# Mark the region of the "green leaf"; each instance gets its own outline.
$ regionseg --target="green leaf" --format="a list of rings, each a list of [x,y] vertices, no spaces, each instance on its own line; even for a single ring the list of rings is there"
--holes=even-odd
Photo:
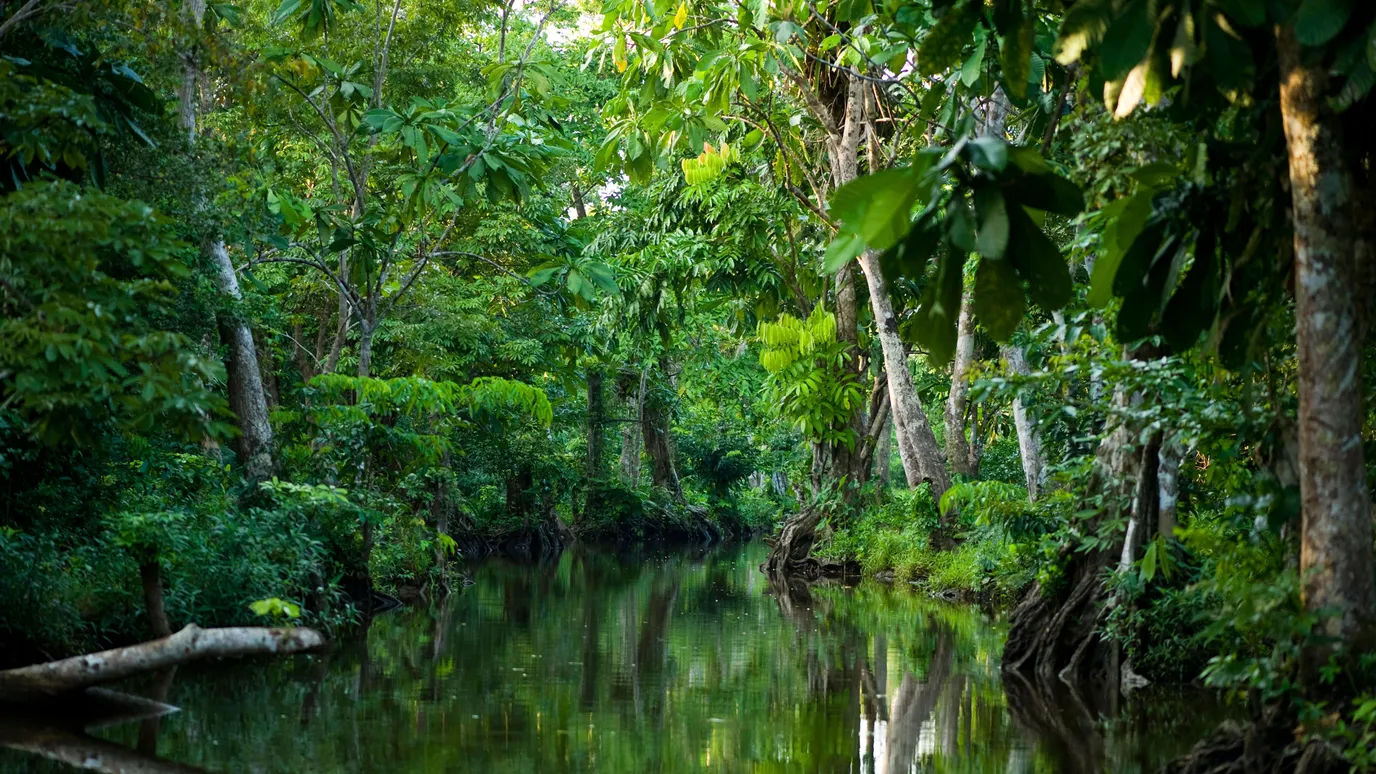
[[[881,254],[880,259],[881,270],[886,279],[891,282],[900,277],[915,278],[923,276],[928,261],[941,243],[942,230],[941,225],[928,216],[916,221],[903,241]]]
[[[1351,0],[1303,0],[1293,18],[1295,37],[1303,45],[1314,47],[1323,45],[1334,38],[1341,32],[1351,13]]]
[[[1077,186],[1068,180],[1053,173],[1048,172],[1043,174],[1025,174],[1005,184],[1005,195],[1009,200],[1027,208],[1039,210],[1069,217],[1074,217],[1084,210],[1083,194]]]
[[[1053,51],[1054,58],[1065,67],[1077,62],[1083,53],[1094,46],[1103,38],[1112,18],[1112,6],[1110,0],[1081,0],[1072,5],[1065,12]],[[1248,3],[1252,0],[1241,0]]]
[[[983,257],[994,259],[1002,258],[1009,245],[1010,225],[1009,215],[1003,193],[996,184],[987,181],[975,184],[971,193],[977,218],[978,228],[974,248]]]
[[[1009,261],[981,258],[976,274],[973,302],[973,312],[994,340],[1005,342],[1010,339],[1025,313],[1025,299],[1018,277]]]
[[[1154,541],[1148,546],[1141,562],[1141,569],[1143,577],[1148,581],[1153,580],[1155,575],[1157,560],[1157,551],[1158,543]]]
[[[959,79],[968,87],[973,86],[979,79],[987,46],[987,37],[976,44],[973,52],[966,60],[962,66]]]
[[[897,243],[909,229],[912,209],[921,191],[918,180],[931,160],[927,157],[918,157],[913,166],[888,169],[856,179],[838,189],[832,196],[830,214],[841,221],[842,232],[859,236],[869,248],[883,250]]]
[[[1267,16],[1266,4],[1255,0],[1215,0],[1229,19],[1244,27],[1256,27],[1265,23]]]
[[[1050,312],[1064,307],[1071,299],[1073,292],[1073,284],[1067,263],[1053,242],[1042,232],[1021,207],[1014,206],[1009,209],[1011,235],[1007,258],[1028,284],[1028,293],[1032,301],[1044,310]]]
[[[284,0],[271,17],[270,23],[275,26],[280,24],[290,18],[298,12],[302,4],[303,0]]]
[[[1100,57],[1100,69],[1106,81],[1120,81],[1146,57],[1152,41],[1154,29],[1153,21],[1150,15],[1150,0],[1131,0],[1105,32],[1101,45],[1097,47]]]
[[[1202,333],[1212,325],[1217,311],[1219,280],[1217,273],[1215,232],[1210,230],[1201,234],[1196,241],[1194,261],[1184,279],[1169,301],[1162,316],[1161,329],[1167,345],[1172,352],[1181,353],[1190,349],[1197,343]]]
[[[971,140],[964,146],[964,152],[973,164],[986,171],[994,173],[1002,172],[1006,168],[1009,158],[1008,144],[1003,138],[990,135],[984,135]]]
[[[1033,49],[1035,32],[1035,19],[1021,15],[1021,2],[1013,3],[1019,13],[1015,28],[1003,38],[1001,54],[1002,83],[1011,98],[1015,100],[1026,99],[1031,71],[1031,58]]]
[[[938,367],[946,365],[954,355],[958,336],[958,322],[963,282],[963,255],[952,250],[946,250],[934,267],[920,300],[920,305],[911,325],[916,343],[927,352],[932,365]]]
[[[834,273],[861,254],[866,248],[865,240],[860,235],[853,233],[843,233],[836,236],[828,246],[824,256],[824,271],[828,273]]]
[[[1165,235],[1166,227],[1165,223],[1156,223],[1144,230],[1124,253],[1122,259],[1113,276],[1112,289],[1115,296],[1126,297],[1141,288],[1160,251]]]
[[[1126,251],[1136,240],[1152,211],[1151,194],[1143,192],[1131,196],[1118,199],[1106,206],[1101,213],[1105,221],[1103,241],[1103,249],[1093,268],[1091,279],[1091,287],[1086,301],[1093,307],[1104,307],[1113,296],[1114,279]]]
[[[981,3],[974,0],[964,0],[959,6],[950,10],[942,16],[921,41],[917,53],[917,65],[919,74],[929,76],[943,73],[958,60],[966,45],[970,40],[981,13]]]

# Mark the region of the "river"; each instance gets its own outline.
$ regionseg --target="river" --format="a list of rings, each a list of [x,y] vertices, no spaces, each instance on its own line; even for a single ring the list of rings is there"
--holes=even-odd
[[[575,546],[555,563],[527,567],[494,560],[472,568],[472,585],[432,608],[410,608],[377,617],[365,634],[325,655],[275,662],[182,668],[167,687],[167,700],[182,711],[157,719],[92,730],[92,735],[146,764],[139,772],[488,772],[849,772],[875,774],[906,772],[1148,772],[1186,749],[1218,720],[1220,709],[1208,694],[1149,689],[1126,701],[1090,702],[1074,694],[1045,697],[1024,685],[1004,685],[998,667],[1005,626],[976,608],[935,601],[917,591],[874,583],[813,587],[810,599],[778,599],[757,569],[766,549],[758,543],[697,552],[596,551]],[[52,772],[73,770],[29,752],[0,749],[0,772]]]

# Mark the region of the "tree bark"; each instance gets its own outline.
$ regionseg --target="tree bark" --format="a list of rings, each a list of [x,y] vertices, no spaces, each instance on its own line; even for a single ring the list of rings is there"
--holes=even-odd
[[[651,463],[651,481],[653,485],[664,488],[677,500],[683,499],[670,432],[670,419],[667,405],[656,396],[647,396],[642,409],[644,446]]]
[[[1376,610],[1376,588],[1373,583],[1371,507],[1361,435],[1363,416],[1358,300],[1353,296],[1360,279],[1355,259],[1358,237],[1351,209],[1354,191],[1336,119],[1326,105],[1327,73],[1322,63],[1312,56],[1305,61],[1291,25],[1277,27],[1280,70],[1280,104],[1288,151],[1294,237],[1302,528],[1300,570],[1303,603],[1308,611],[1332,610],[1337,613],[1322,623],[1324,633],[1344,643],[1352,641]],[[1307,660],[1320,663],[1326,654],[1316,652]]]
[[[1044,470],[1040,437],[1019,394],[1015,395],[1012,402],[1015,426],[1018,438],[1020,454],[1029,500],[1036,501],[1044,475]],[[1009,372],[1016,375],[1025,376],[1029,374],[1030,370],[1021,347],[1009,344],[1001,347]]]
[[[902,438],[906,436],[908,449],[915,459],[904,459],[904,465],[910,487],[914,488],[924,482],[930,485],[934,499],[938,501],[950,485],[944,459],[911,378],[906,348],[899,335],[897,322],[888,288],[879,267],[878,252],[866,251],[860,258],[860,264],[867,280],[872,309],[874,313],[888,377],[889,396],[896,427],[900,434],[900,453],[905,447]]]
[[[247,323],[226,315],[219,321],[221,336],[228,349],[227,373],[229,406],[238,420],[240,435],[236,443],[236,449],[245,467],[247,477],[254,481],[270,478],[274,467],[272,455],[273,434],[269,418],[267,401],[252,333]],[[242,303],[242,295],[224,241],[217,239],[206,239],[203,248],[215,266],[217,290],[237,304]]]
[[[599,487],[605,471],[603,461],[605,412],[603,378],[603,373],[599,368],[593,367],[588,369],[587,378],[587,398],[585,479],[586,495],[584,506],[585,513],[596,510],[599,505]]]
[[[145,612],[153,637],[160,638],[170,636],[171,632],[164,604],[164,591],[160,563],[154,551],[148,550],[149,554],[140,565],[139,569],[145,604]]]
[[[1179,472],[1183,455],[1182,443],[1176,438],[1162,444],[1158,457],[1158,510],[1157,533],[1169,538],[1173,537],[1178,522],[1177,513],[1179,494]]]
[[[202,629],[193,624],[170,636],[136,645],[0,672],[0,698],[9,701],[58,696],[148,672],[208,658],[238,657],[256,655],[284,655],[317,649],[324,645],[324,638],[312,629],[244,627]]]
[[[222,339],[228,350],[228,397],[231,411],[237,416],[240,433],[236,448],[250,480],[261,480],[272,476],[272,434],[261,372],[251,331],[246,323],[229,315],[222,315],[219,324]],[[200,77],[198,51],[181,51],[183,65],[182,82],[179,92],[179,110],[182,127],[187,134],[187,151],[192,154],[198,133],[199,91]],[[242,294],[223,239],[217,236],[207,236],[202,243],[202,251],[214,269],[213,276],[218,292],[229,299],[234,307],[242,306]],[[197,30],[203,25],[205,0],[189,0],[184,9],[188,24]],[[196,209],[205,209],[204,193],[198,191],[193,194]]]
[[[973,480],[979,474],[966,435],[966,415],[968,404],[969,374],[974,362],[974,345],[973,294],[964,293],[958,319],[958,329],[956,349],[952,366],[950,388],[945,415],[946,443],[946,456],[954,472]]]
[[[369,378],[371,371],[372,352],[375,328],[375,324],[370,322],[360,322],[360,329],[358,355],[359,359],[357,373],[360,378]]]
[[[891,483],[891,456],[893,432],[892,414],[890,413],[883,424],[875,451],[873,464],[874,468],[873,476],[878,479],[883,489],[888,489]]]

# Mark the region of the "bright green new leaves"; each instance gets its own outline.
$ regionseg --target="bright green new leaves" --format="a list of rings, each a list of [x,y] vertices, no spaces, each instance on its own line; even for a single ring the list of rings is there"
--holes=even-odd
[[[849,423],[854,410],[864,402],[864,388],[847,366],[849,345],[837,340],[836,318],[819,305],[805,321],[785,314],[773,322],[761,322],[758,333],[762,346],[760,362],[769,374],[768,385],[781,407],[781,414],[796,425],[810,441],[845,445],[854,449],[855,438]]]

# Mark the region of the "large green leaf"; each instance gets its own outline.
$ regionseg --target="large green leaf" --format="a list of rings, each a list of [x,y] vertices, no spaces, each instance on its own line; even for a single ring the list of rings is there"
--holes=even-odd
[[[1011,236],[1007,257],[1021,276],[1028,284],[1028,293],[1034,303],[1046,311],[1053,311],[1064,307],[1071,299],[1073,290],[1071,277],[1067,263],[1055,245],[1038,227],[1021,207],[1014,206],[1007,209],[1011,228]]]
[[[1023,206],[1070,217],[1077,215],[1084,210],[1083,194],[1075,184],[1064,178],[1050,172],[1040,174],[1025,174],[1017,177],[1005,184],[1004,189],[1006,197],[1011,201]]]
[[[929,359],[934,366],[941,367],[950,361],[954,353],[958,335],[957,329],[963,282],[963,254],[948,249],[944,251],[927,280],[918,311],[911,326],[916,343],[928,353]]]
[[[1217,310],[1219,281],[1217,269],[1215,233],[1210,230],[1201,234],[1196,241],[1194,261],[1181,284],[1168,302],[1162,317],[1161,329],[1167,345],[1173,352],[1182,352],[1194,346],[1203,332],[1212,325]]]
[[[1010,229],[1010,217],[1003,193],[994,182],[984,181],[975,184],[971,193],[977,218],[977,233],[974,248],[982,256],[988,258],[1002,258],[1009,245]]]
[[[1025,313],[1025,302],[1023,290],[1016,272],[1009,261],[981,258],[976,274],[973,302],[973,310],[979,321],[993,338],[1005,343],[1012,336]]]
[[[1153,38],[1154,26],[1150,13],[1151,0],[1131,0],[1108,28],[1103,37],[1102,43],[1097,49],[1100,55],[1100,67],[1105,79],[1109,81],[1117,81],[1123,78],[1146,57]]]
[[[1215,0],[1228,18],[1237,24],[1246,27],[1256,27],[1265,23],[1267,15],[1266,4],[1255,0]]]
[[[906,237],[898,244],[881,254],[880,259],[881,270],[886,279],[891,282],[900,277],[916,278],[923,275],[927,263],[941,242],[943,224],[937,223],[931,218],[920,218],[912,227]]]
[[[904,167],[884,170],[854,180],[838,189],[832,196],[830,214],[841,222],[841,232],[838,239],[845,235],[857,235],[871,248],[883,250],[898,242],[908,232],[912,209],[920,193],[918,179],[923,170],[915,167]]]
[[[1054,58],[1063,66],[1069,66],[1079,60],[1083,52],[1095,46],[1103,37],[1112,18],[1112,9],[1111,0],[1081,0],[1073,4],[1065,13],[1053,51]]]
[[[1000,62],[1003,74],[1003,87],[1012,99],[1021,100],[1027,97],[1035,32],[1035,18],[1023,15],[1021,1],[1011,4],[1017,11],[1015,24],[1003,38]]]
[[[1127,250],[1137,239],[1152,211],[1151,195],[1144,191],[1132,196],[1121,198],[1111,203],[1103,209],[1102,214],[1105,223],[1100,254],[1094,265],[1091,277],[1091,285],[1087,300],[1091,306],[1104,307],[1114,295],[1113,288],[1116,274]]]
[[[1293,18],[1294,29],[1296,38],[1300,43],[1309,46],[1319,46],[1331,40],[1341,32],[1351,13],[1351,0],[1303,0]]]

